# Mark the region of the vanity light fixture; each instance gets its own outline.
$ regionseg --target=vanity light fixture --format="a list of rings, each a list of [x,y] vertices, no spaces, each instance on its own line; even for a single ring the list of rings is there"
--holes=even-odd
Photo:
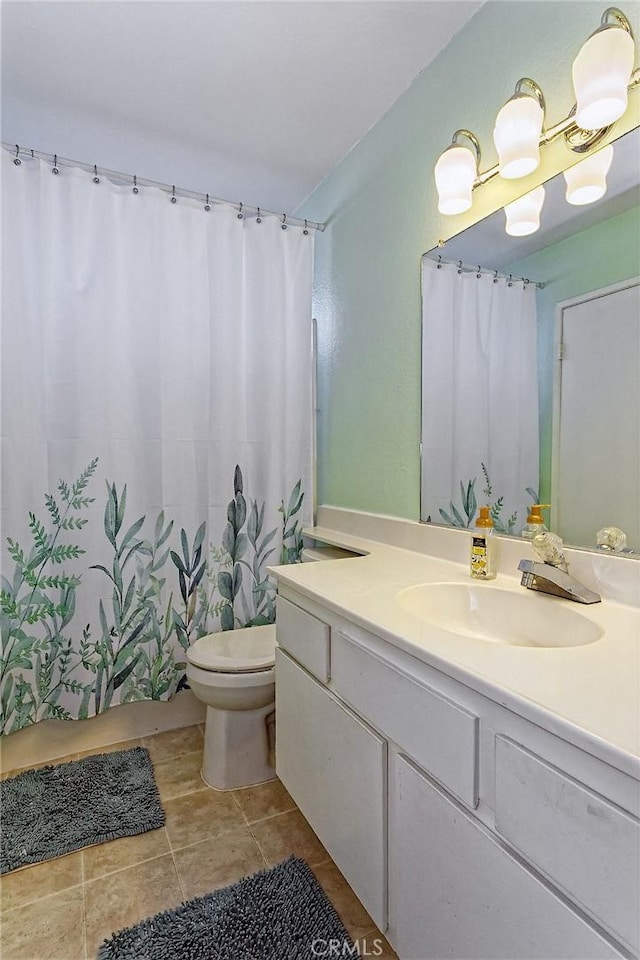
[[[577,102],[561,120],[543,130],[546,108],[544,95],[536,82],[525,76],[516,83],[514,95],[503,105],[496,118],[493,137],[500,161],[485,171],[480,171],[480,144],[469,130],[456,130],[451,145],[440,155],[435,168],[439,212],[446,215],[462,214],[472,206],[472,191],[498,175],[506,179],[516,179],[532,173],[540,164],[540,148],[562,136],[568,149],[584,155],[610,138],[612,124],[626,111],[629,91],[640,86],[640,68],[634,69],[635,46],[631,26],[626,16],[617,7],[608,7],[602,16],[601,25],[584,44],[573,63],[573,78]],[[465,137],[470,144],[457,142]]]
[[[585,130],[596,130],[613,123],[623,115],[627,107],[628,97],[628,87],[633,70],[635,47],[631,25],[625,15],[617,7],[608,7],[602,16],[600,26],[583,45],[574,61],[572,71],[576,102],[575,120],[579,127]]]
[[[447,215],[455,215],[469,210],[472,204],[472,190],[478,173],[481,155],[480,143],[473,133],[465,129],[459,129],[454,133],[451,144],[440,156],[435,167],[435,176],[439,199],[438,208],[441,213]],[[459,138],[466,138],[471,144],[472,148],[459,142]]]
[[[528,175],[536,169],[540,162],[540,140],[545,112],[545,101],[541,89],[532,79],[524,77],[516,83],[514,95],[505,103],[497,115],[493,135],[499,158],[499,175],[506,179],[515,179]]]
[[[512,236],[520,237],[529,235],[537,231],[540,225],[540,213],[544,202],[545,194],[544,186],[540,186],[522,197],[504,207],[506,218],[506,233]]]
[[[602,198],[607,190],[606,177],[613,159],[614,149],[611,144],[602,149],[565,171],[563,175],[566,182],[566,199],[568,203],[576,206],[589,204]]]

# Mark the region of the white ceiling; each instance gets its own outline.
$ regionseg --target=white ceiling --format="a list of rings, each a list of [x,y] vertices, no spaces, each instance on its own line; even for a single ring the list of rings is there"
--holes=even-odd
[[[4,114],[3,139],[16,140],[22,117],[41,110],[42,122],[30,124],[29,135],[44,134],[52,116],[78,117],[76,126],[96,130],[98,124],[136,136],[177,144],[185,151],[199,151],[212,159],[207,183],[179,183],[184,186],[278,210],[293,211],[390,106],[478,9],[482,3],[422,0],[325,0],[286,2],[267,0],[221,0],[217,2],[139,2],[99,0],[92,2],[48,2],[5,0],[2,4],[2,73]],[[65,129],[74,145],[83,142],[67,119],[55,147],[43,142],[23,143],[27,146],[73,156],[65,148]],[[111,137],[107,157],[97,158],[106,167],[127,160],[124,135]],[[155,169],[138,167],[139,176],[153,176]],[[86,154],[75,159],[94,163],[97,159]]]

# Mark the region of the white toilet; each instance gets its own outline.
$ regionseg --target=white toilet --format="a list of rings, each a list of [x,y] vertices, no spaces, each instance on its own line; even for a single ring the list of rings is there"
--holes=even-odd
[[[275,710],[275,663],[276,631],[275,624],[210,634],[199,639],[187,650],[187,678],[195,695],[207,705],[202,778],[210,786],[223,791],[275,779],[276,772],[269,762],[269,740],[267,730],[267,717]]]

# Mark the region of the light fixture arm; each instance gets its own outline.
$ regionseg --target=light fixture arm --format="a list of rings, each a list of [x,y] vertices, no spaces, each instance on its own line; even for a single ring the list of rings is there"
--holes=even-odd
[[[514,96],[534,96],[538,102],[544,114],[546,111],[546,102],[542,91],[538,84],[533,80],[527,77],[523,77],[516,82]],[[523,89],[525,87],[529,87],[529,90]]]
[[[452,145],[455,145],[459,143],[459,138],[463,137],[469,140],[473,146],[476,156],[476,161],[478,172],[480,167],[481,157],[481,147],[478,139],[472,131],[462,128],[455,131],[452,137]]]
[[[564,135],[567,139],[571,148],[575,149],[570,140],[573,134],[580,133],[574,118],[575,110],[575,104],[568,115],[554,125],[544,131],[540,139],[541,146],[547,144]],[[499,172],[499,166],[497,164],[484,171],[480,171],[474,183],[474,189],[495,178]],[[632,74],[628,87],[629,93],[640,86],[640,68],[636,68]],[[591,149],[604,138],[593,137],[589,143],[587,149]],[[603,128],[607,134],[611,127]],[[580,153],[585,150],[575,150]]]
[[[612,27],[622,28],[634,38],[633,30],[629,21],[622,11],[613,6],[606,9],[602,16],[600,30]],[[611,19],[616,22],[610,23]]]

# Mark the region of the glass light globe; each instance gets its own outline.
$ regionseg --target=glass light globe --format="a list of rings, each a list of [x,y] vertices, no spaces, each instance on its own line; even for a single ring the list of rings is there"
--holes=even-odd
[[[542,130],[544,112],[538,100],[534,96],[517,94],[505,103],[497,115],[493,135],[499,158],[499,173],[503,178],[514,179],[526,176],[538,167],[540,160],[539,142]]]
[[[540,214],[545,196],[544,186],[540,186],[512,203],[505,206],[506,224],[506,233],[512,236],[524,236],[534,233],[540,227]]]
[[[606,177],[612,162],[614,151],[612,144],[606,147],[563,172],[566,183],[566,201],[573,205],[585,205],[599,200],[607,191]]]
[[[573,64],[572,72],[576,103],[575,121],[580,128],[586,130],[596,130],[613,123],[623,115],[627,107],[629,83],[634,63],[634,42],[632,37],[623,27],[605,26],[594,33],[582,46]]]
[[[458,144],[453,144],[442,153],[435,166],[435,178],[439,197],[438,210],[445,215],[455,215],[469,210],[472,204],[472,191],[477,172],[477,160],[471,149]]]

